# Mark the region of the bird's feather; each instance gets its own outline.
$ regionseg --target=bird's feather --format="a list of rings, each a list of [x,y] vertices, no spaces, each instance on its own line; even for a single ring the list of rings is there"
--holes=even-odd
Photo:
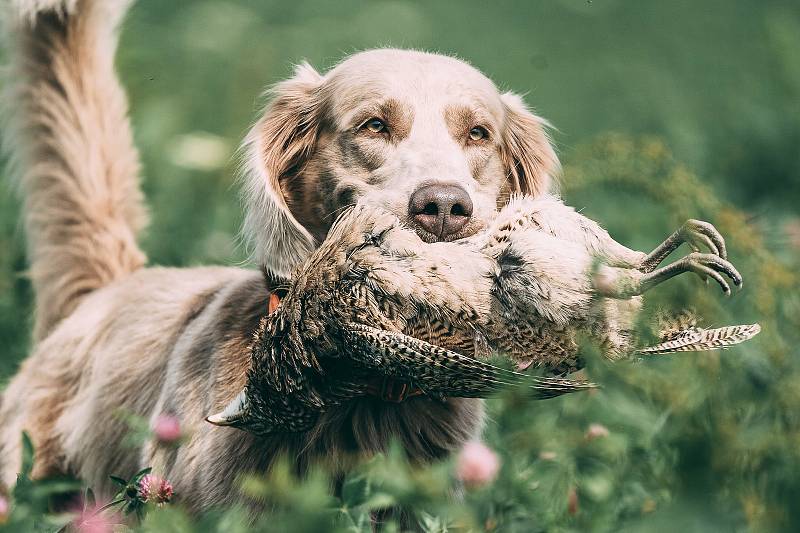
[[[760,324],[744,324],[710,329],[692,328],[679,332],[673,339],[653,346],[640,349],[638,353],[647,354],[666,354],[678,352],[697,351],[707,351],[727,348],[751,339],[761,331]]]
[[[542,399],[597,387],[592,382],[546,377],[535,377],[505,369],[458,353],[397,332],[390,332],[361,324],[351,324],[343,331],[352,358],[359,359],[362,364],[379,369],[387,375],[412,381],[428,391],[450,396],[469,397],[483,397],[509,385],[525,386],[531,390],[536,398]]]

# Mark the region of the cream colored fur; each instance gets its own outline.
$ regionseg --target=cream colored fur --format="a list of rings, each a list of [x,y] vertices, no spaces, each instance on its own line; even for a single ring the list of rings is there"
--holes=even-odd
[[[128,122],[126,98],[115,77],[113,65],[117,28],[128,1],[14,2],[4,10],[12,13],[5,23],[13,63],[2,99],[8,124],[3,139],[22,194],[30,270],[36,297],[34,338],[39,341],[89,293],[131,273],[145,264],[145,257],[136,243],[136,235],[147,220],[138,183],[139,165]],[[46,17],[36,17],[37,12],[56,9]]]

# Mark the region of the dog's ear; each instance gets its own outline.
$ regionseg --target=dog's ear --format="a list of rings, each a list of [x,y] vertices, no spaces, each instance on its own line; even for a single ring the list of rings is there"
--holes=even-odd
[[[288,277],[294,267],[303,261],[316,245],[310,232],[300,224],[290,209],[291,201],[287,194],[296,189],[291,182],[298,174],[315,147],[321,121],[322,103],[320,92],[323,77],[305,62],[296,68],[293,77],[276,85],[270,92],[271,100],[262,117],[251,130],[243,145],[244,187],[243,194],[245,213],[243,232],[251,247],[254,260],[267,271],[278,276]]]
[[[549,190],[560,169],[559,161],[546,130],[549,126],[547,121],[533,114],[526,106],[521,97],[508,91],[501,96],[506,115],[505,129],[503,133],[502,154],[512,186],[516,191],[536,196]]]

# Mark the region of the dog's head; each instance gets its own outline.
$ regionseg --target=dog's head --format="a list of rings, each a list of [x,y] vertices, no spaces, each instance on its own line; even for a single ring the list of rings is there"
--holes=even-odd
[[[274,274],[286,275],[322,240],[341,209],[355,203],[382,206],[413,227],[424,241],[450,241],[470,236],[483,227],[514,191],[536,195],[547,190],[559,163],[545,131],[546,122],[532,114],[516,94],[499,92],[490,79],[460,60],[435,54],[389,49],[369,51],[353,55],[322,76],[306,63],[297,68],[294,77],[277,85],[264,115],[252,129],[246,141],[245,232],[254,247],[255,260]]]

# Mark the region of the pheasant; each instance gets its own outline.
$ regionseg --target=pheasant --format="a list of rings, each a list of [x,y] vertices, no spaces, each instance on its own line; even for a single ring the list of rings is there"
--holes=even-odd
[[[427,244],[390,212],[358,205],[337,219],[325,241],[284,284],[281,306],[262,319],[252,341],[252,364],[245,389],[222,411],[206,419],[213,424],[241,428],[256,434],[303,431],[310,428],[321,412],[360,396],[376,393],[376,382],[401,391],[386,398],[401,401],[408,392],[439,397],[485,397],[508,385],[526,387],[535,398],[547,398],[594,387],[593,383],[562,377],[578,367],[576,335],[582,331],[597,339],[611,360],[631,351],[633,322],[645,291],[684,271],[715,280],[727,294],[732,289],[724,276],[740,287],[743,278],[728,260],[724,240],[712,225],[691,219],[648,255],[625,247],[613,240],[603,228],[550,195],[512,198],[488,227],[469,239]],[[688,242],[693,252],[673,263],[656,268],[680,244]],[[498,352],[514,363],[514,370],[491,364],[486,357]],[[521,372],[532,365],[552,372],[550,376],[534,377]],[[737,340],[758,331],[740,334]]]

